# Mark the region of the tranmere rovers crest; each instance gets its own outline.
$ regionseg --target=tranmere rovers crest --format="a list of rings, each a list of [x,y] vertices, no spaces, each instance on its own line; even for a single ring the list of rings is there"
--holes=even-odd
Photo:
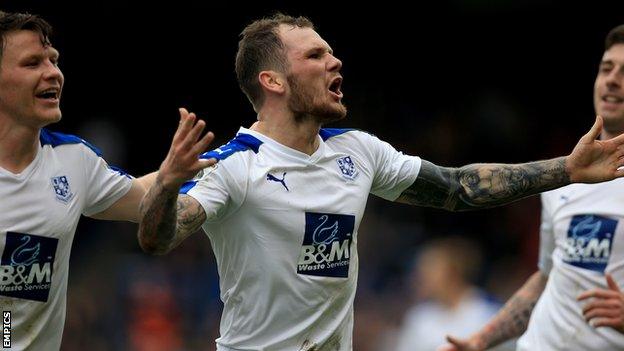
[[[66,176],[58,176],[56,177],[52,177],[51,180],[55,194],[57,199],[65,203],[71,200],[74,194],[71,192],[70,185]]]
[[[341,172],[343,176],[344,177],[349,180],[354,180],[358,175],[359,174],[354,162],[353,161],[350,156],[346,156],[336,160],[339,166]]]

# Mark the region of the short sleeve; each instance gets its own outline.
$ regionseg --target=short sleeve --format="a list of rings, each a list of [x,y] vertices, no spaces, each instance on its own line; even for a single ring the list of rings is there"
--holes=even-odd
[[[421,159],[418,157],[406,155],[398,151],[389,144],[373,136],[369,136],[368,146],[373,158],[374,170],[374,176],[371,189],[371,193],[375,195],[391,201],[396,200],[404,190],[414,183],[418,175],[421,165]]]
[[[86,176],[86,198],[85,205],[82,212],[84,216],[90,216],[102,212],[108,208],[128,192],[132,185],[132,178],[124,172],[118,169],[110,167],[103,158],[99,156],[92,150],[86,146],[81,148],[83,149],[84,161]]]
[[[548,194],[542,194],[541,197],[542,209],[541,214],[540,237],[540,246],[539,251],[538,266],[540,270],[544,275],[548,275],[552,268],[552,255],[555,248],[555,241],[551,210],[549,207]]]
[[[246,174],[243,166],[235,162],[236,157],[231,157],[212,166],[201,171],[193,180],[186,183],[180,188],[180,194],[185,194],[191,196],[201,204],[207,216],[206,222],[210,223],[220,221],[239,207],[242,201],[237,201],[237,199],[243,199],[246,186],[246,181],[241,175]]]

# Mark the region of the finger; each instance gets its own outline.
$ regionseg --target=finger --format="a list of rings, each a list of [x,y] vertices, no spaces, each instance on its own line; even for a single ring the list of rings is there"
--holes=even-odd
[[[190,113],[184,108],[180,108],[179,110],[181,118],[176,135],[174,138],[174,142],[178,142],[184,139],[188,133],[192,128],[194,124],[195,116],[194,114]]]
[[[210,167],[214,165],[218,162],[218,160],[214,158],[209,158],[211,159],[198,159],[191,168],[190,170],[194,172],[198,172],[203,169]]]
[[[447,344],[440,346],[435,350],[438,351],[459,351],[459,349],[453,345],[451,344]]]
[[[460,348],[466,347],[467,346],[467,342],[456,337],[449,335],[447,335],[446,338],[447,341],[452,344]]]
[[[198,155],[202,154],[208,147],[210,144],[214,139],[214,135],[213,133],[209,131],[209,132],[205,134],[201,140],[194,145],[191,151],[195,154]]]
[[[619,318],[595,318],[589,322],[590,325],[595,328],[602,327],[619,327],[619,326],[621,322]]]
[[[600,134],[602,130],[603,121],[601,116],[597,115],[596,118],[595,122],[588,133],[584,135],[581,139],[583,141],[588,143],[592,141],[597,139]]]
[[[179,136],[180,132],[180,128],[183,122],[188,114],[187,110],[183,108],[178,108],[180,116],[179,123],[173,138],[174,142]]]
[[[204,121],[200,119],[201,120],[197,120],[197,122],[189,132],[186,137],[184,141],[186,146],[190,148],[194,145],[195,145],[206,125]]]
[[[621,301],[617,299],[599,299],[601,300],[596,300],[592,301],[584,306],[582,310],[584,314],[594,309],[606,308],[611,309],[618,310],[622,307],[621,305]]]
[[[607,273],[606,276],[607,284],[610,290],[620,293],[621,291],[618,285],[615,281],[610,273]]]
[[[616,298],[618,295],[614,292],[610,290],[595,288],[597,289],[593,289],[585,291],[578,295],[577,300],[580,301],[591,297],[598,298],[606,299],[611,298]]]
[[[623,144],[624,144],[624,133],[621,134],[613,138],[608,140],[609,143],[612,143],[619,146]]]
[[[617,309],[613,308],[594,308],[583,313],[585,314],[583,314],[586,320],[590,320],[594,318],[601,317],[606,317],[610,318],[617,317],[620,313],[621,312]]]
[[[624,158],[624,147],[620,146],[617,147],[617,148],[610,157],[615,160],[616,163],[621,162],[622,158],[623,156]]]

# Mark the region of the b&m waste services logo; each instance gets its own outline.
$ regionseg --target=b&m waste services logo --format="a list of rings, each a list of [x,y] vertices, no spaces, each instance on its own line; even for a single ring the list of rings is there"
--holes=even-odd
[[[353,235],[355,216],[351,215],[347,215],[306,212],[305,232],[297,267],[297,273],[302,274],[309,275],[333,277],[348,277],[350,257],[351,257],[351,244]]]
[[[619,221],[596,215],[577,215],[572,218],[564,246],[564,254],[563,261],[571,265],[582,268],[599,272],[604,272],[609,260],[616,227]]]
[[[0,262],[0,295],[44,302],[48,300],[49,293],[52,280],[53,268],[58,239],[28,234],[12,232],[7,232],[4,250]]]

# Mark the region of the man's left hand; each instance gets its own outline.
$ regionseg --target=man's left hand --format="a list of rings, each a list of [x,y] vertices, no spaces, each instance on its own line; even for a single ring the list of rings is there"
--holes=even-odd
[[[597,288],[585,291],[578,296],[577,300],[582,301],[590,298],[594,298],[583,307],[583,314],[586,320],[595,328],[604,326],[611,327],[624,334],[624,296],[619,287],[610,274],[606,274],[608,289]]]
[[[618,136],[607,140],[596,140],[602,131],[603,123],[603,117],[597,116],[595,122],[590,131],[581,138],[571,153],[566,159],[565,165],[569,178],[572,183],[595,183],[605,181],[624,176],[624,170],[618,169],[624,165],[624,134]]]

